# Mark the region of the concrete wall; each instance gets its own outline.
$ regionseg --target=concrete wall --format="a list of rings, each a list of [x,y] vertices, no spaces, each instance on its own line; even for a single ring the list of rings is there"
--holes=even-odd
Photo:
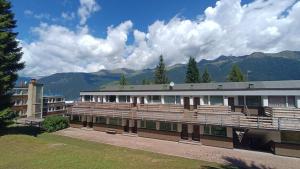
[[[164,140],[175,141],[179,141],[180,139],[180,134],[179,132],[175,132],[161,131],[155,130],[143,129],[139,128],[141,129],[138,129],[138,136],[143,137],[159,139]]]
[[[200,135],[200,142],[204,145],[217,147],[228,148],[232,149],[233,147],[233,143],[232,138],[222,137],[210,136],[204,135]]]
[[[99,131],[106,132],[108,130],[115,130],[117,134],[122,134],[123,132],[123,127],[121,126],[117,126],[102,124],[93,124],[93,129]]]
[[[300,158],[300,145],[298,144],[282,143],[275,143],[275,154],[278,155],[287,156],[296,157]]]
[[[83,127],[82,122],[72,122],[71,120],[70,125],[70,127],[77,128],[82,128]]]

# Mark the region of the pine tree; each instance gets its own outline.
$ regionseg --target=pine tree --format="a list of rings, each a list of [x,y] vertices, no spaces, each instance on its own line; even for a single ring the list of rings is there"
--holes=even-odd
[[[205,70],[202,76],[202,82],[205,83],[210,83],[212,80],[209,73],[207,68],[205,68]]]
[[[187,69],[185,82],[188,83],[197,83],[201,82],[200,77],[200,73],[197,66],[197,63],[193,57],[191,57],[190,56],[189,61],[187,65]]]
[[[166,73],[165,66],[163,59],[163,56],[161,55],[159,60],[159,64],[157,65],[155,69],[154,82],[156,84],[164,84],[169,83],[169,81]]]
[[[126,78],[124,74],[121,74],[120,80],[119,83],[121,86],[127,85],[128,83]]]
[[[147,85],[151,84],[151,81],[146,79],[143,79],[142,81],[142,85]]]
[[[232,67],[232,68],[227,78],[228,81],[235,82],[241,82],[245,81],[245,78],[238,65],[234,64]]]
[[[22,55],[21,49],[18,45],[18,41],[16,39],[17,33],[13,32],[13,30],[16,26],[16,20],[14,20],[14,15],[11,10],[11,5],[9,1],[5,0],[0,0],[0,111],[2,111],[0,114],[0,119],[4,119],[9,116],[11,111],[7,110],[11,105],[11,95],[10,91],[11,91],[17,79],[17,71],[18,71],[24,68],[24,63],[20,63]]]

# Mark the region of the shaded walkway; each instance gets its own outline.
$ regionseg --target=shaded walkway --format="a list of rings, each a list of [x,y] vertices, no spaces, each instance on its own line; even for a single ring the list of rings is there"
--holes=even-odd
[[[267,153],[258,152],[243,150],[233,149],[227,149],[207,146],[201,145],[193,145],[161,140],[138,137],[133,137],[122,135],[113,135],[102,132],[90,130],[86,130],[74,128],[69,128],[56,132],[56,134],[86,140],[109,144],[112,145],[124,147],[149,151],[153,152],[195,159],[214,162],[221,163],[225,164],[223,168],[230,164],[241,167],[246,168],[251,167],[259,169],[275,168],[279,169],[283,168],[290,169],[295,169],[299,168],[300,164],[300,159],[296,158],[287,157],[279,156]]]

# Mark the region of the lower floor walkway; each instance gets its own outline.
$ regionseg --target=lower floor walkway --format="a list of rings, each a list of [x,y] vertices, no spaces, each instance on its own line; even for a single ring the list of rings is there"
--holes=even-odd
[[[74,128],[68,128],[63,130],[56,132],[56,134],[75,138],[118,146],[154,152],[164,154],[194,159],[214,162],[226,164],[232,164],[243,167],[247,166],[259,168],[273,168],[279,169],[283,168],[290,169],[298,169],[300,165],[300,158],[285,157],[272,154],[259,152],[236,149],[229,149],[199,145],[187,144],[169,141],[139,137],[133,137],[125,135],[119,134],[115,134],[115,135],[97,131]]]

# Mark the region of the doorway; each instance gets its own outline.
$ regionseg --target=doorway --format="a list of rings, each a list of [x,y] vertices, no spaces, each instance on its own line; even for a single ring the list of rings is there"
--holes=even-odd
[[[194,109],[197,109],[197,106],[200,105],[200,98],[198,97],[194,97]]]
[[[137,105],[137,97],[133,97],[133,106],[136,107]]]
[[[131,129],[132,134],[133,133],[137,133],[137,120],[133,120],[134,125]]]
[[[193,129],[192,140],[196,141],[200,141],[200,129],[199,125],[193,125]]]
[[[231,108],[231,111],[234,111],[234,97],[228,97],[228,106],[232,107]]]
[[[144,97],[140,97],[140,103],[143,104],[144,104]]]
[[[188,140],[188,125],[186,124],[182,124],[182,130],[181,135],[181,139]]]
[[[184,97],[184,109],[190,109],[190,102],[189,97]]]
[[[129,130],[129,121],[130,120],[126,119],[126,123],[124,127],[124,132],[127,132],[128,134]]]

